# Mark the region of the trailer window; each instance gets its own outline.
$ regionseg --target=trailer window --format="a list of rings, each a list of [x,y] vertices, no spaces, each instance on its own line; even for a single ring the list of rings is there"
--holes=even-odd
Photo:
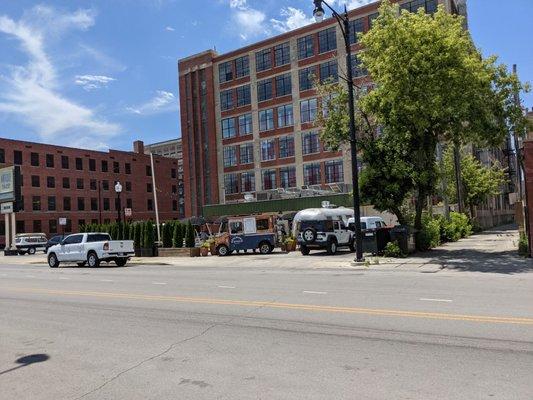
[[[256,221],[256,225],[257,231],[262,231],[269,230],[269,220],[267,219],[259,219]]]
[[[230,234],[242,234],[243,232],[243,225],[242,221],[230,221],[229,225],[230,227]]]

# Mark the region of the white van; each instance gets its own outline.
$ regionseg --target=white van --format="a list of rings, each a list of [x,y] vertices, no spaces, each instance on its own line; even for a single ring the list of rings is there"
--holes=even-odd
[[[361,217],[360,219],[361,223],[361,228],[362,230],[373,229],[381,228],[386,226],[386,224],[383,218],[375,216],[369,216],[365,217]],[[355,230],[355,220],[354,218],[350,218],[348,222],[348,227],[349,225],[350,229]]]
[[[326,249],[328,253],[332,255],[336,253],[339,247],[349,247],[350,251],[355,251],[354,240],[354,233],[348,226],[349,219],[353,218],[354,212],[350,209],[342,207],[338,208],[320,208],[306,209],[299,212],[295,215],[293,223],[293,233],[297,240],[300,246],[300,250],[303,255],[308,255],[311,249],[321,250]]]
[[[31,255],[35,254],[37,250],[38,251],[42,251],[46,253],[48,239],[44,233],[33,233],[29,234],[17,234],[15,237],[15,245],[18,251],[19,255],[23,255],[27,253]]]

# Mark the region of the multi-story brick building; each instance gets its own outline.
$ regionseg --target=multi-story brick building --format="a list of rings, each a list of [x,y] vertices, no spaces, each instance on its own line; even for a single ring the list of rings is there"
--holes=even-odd
[[[320,101],[313,86],[314,79],[322,81],[327,79],[338,80],[344,73],[346,56],[342,34],[335,19],[330,18],[222,55],[210,50],[179,60],[179,80],[183,147],[186,215],[201,215],[204,205],[238,201],[250,200],[252,194],[255,199],[262,199],[261,192],[290,190],[295,191],[313,188],[344,192],[351,191],[351,163],[349,151],[330,151],[319,141],[319,133],[314,124]],[[358,62],[357,53],[362,50],[355,33],[368,31],[377,15],[379,1],[350,11],[354,65],[354,76],[360,85],[369,85],[370,81]],[[434,12],[439,4],[443,4],[450,13],[465,13],[464,0],[401,0],[401,7],[413,11],[423,6],[428,13]]]
[[[134,142],[134,152],[110,150],[103,152],[5,139],[0,139],[0,167],[15,165],[21,166],[22,180],[22,210],[16,214],[16,223],[17,233],[32,232],[43,232],[50,235],[63,232],[63,228],[58,224],[59,218],[67,218],[66,232],[76,232],[83,223],[113,222],[118,219],[118,210],[125,208],[132,208],[132,220],[155,220],[154,191],[151,174],[155,173],[159,214],[162,221],[178,218],[178,160],[160,156],[154,156],[154,171],[152,171],[150,156],[145,154],[143,142]],[[123,190],[121,194],[120,208],[114,186],[117,181],[121,183]],[[5,230],[4,221],[0,221],[0,244],[5,243]]]
[[[185,217],[185,204],[184,175],[183,161],[182,142],[181,138],[145,145],[145,153],[148,154],[153,153],[153,154],[165,157],[176,158],[178,162],[178,216],[180,219]]]

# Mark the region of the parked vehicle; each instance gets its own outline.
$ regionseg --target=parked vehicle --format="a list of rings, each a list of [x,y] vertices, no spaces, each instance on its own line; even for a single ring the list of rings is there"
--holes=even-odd
[[[362,230],[373,229],[381,228],[386,226],[386,224],[382,217],[374,216],[369,216],[365,217],[361,217],[360,219],[361,223],[361,228]],[[348,223],[349,228],[355,231],[355,219],[353,218],[349,218]]]
[[[41,251],[46,252],[46,245],[48,241],[46,235],[43,233],[32,233],[30,234],[19,234],[15,236],[15,245],[18,251],[19,255],[23,255],[27,253],[32,255],[36,253],[36,251]]]
[[[271,253],[276,246],[277,242],[276,225],[275,217],[270,215],[259,215],[255,216],[235,217],[228,217],[222,220],[218,234],[215,238],[215,245],[216,251],[219,256],[226,256],[235,251],[259,250],[260,254],[266,254]]]
[[[47,252],[49,248],[55,245],[60,243],[65,237],[64,235],[58,235],[51,237],[46,244],[46,252]]]
[[[350,209],[341,207],[339,208],[320,208],[306,209],[298,212],[294,218],[293,229],[293,233],[297,241],[300,246],[300,250],[303,255],[308,255],[311,250],[327,250],[328,254],[334,255],[340,247],[347,247],[354,252],[354,233],[348,226],[349,219],[353,218],[354,212]]]
[[[104,233],[85,233],[66,236],[59,244],[53,246],[48,249],[48,263],[51,268],[57,268],[62,262],[77,263],[80,267],[86,264],[90,267],[98,267],[101,262],[113,262],[120,267],[126,265],[127,261],[134,255],[134,242],[127,240],[111,240],[110,234]]]

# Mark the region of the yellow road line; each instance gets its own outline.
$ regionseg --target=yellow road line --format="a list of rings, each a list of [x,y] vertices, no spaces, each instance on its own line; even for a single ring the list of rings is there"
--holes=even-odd
[[[259,301],[233,300],[191,297],[147,295],[138,294],[83,291],[55,290],[31,288],[7,288],[3,290],[27,293],[32,293],[49,295],[72,296],[134,300],[159,301],[216,305],[221,305],[283,309],[333,313],[342,313],[414,318],[420,318],[442,320],[453,320],[486,323],[515,324],[522,325],[533,325],[533,318],[470,315],[397,310],[334,306],[299,304]]]

